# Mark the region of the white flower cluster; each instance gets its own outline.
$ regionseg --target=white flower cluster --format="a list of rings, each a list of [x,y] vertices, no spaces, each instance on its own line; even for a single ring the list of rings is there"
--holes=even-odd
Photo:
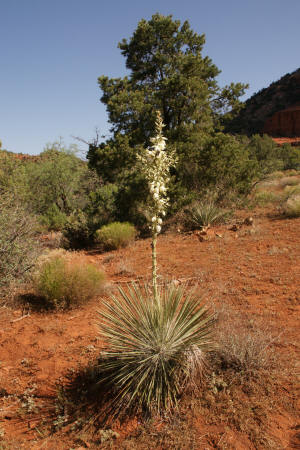
[[[167,185],[169,181],[169,170],[171,166],[175,164],[175,159],[172,155],[165,153],[166,143],[166,139],[162,134],[163,123],[160,113],[157,113],[156,128],[156,136],[150,139],[153,145],[151,148],[146,149],[144,154],[139,156],[148,183],[152,201],[150,208],[152,217],[151,224],[152,233],[157,234],[161,231],[162,219],[166,214],[169,199],[166,194],[167,190]]]

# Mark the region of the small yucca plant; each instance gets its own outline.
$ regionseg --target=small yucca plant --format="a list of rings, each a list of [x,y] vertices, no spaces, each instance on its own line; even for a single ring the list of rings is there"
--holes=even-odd
[[[98,382],[111,385],[116,392],[113,402],[115,411],[134,406],[140,408],[144,411],[160,413],[176,406],[178,397],[189,386],[199,385],[204,366],[204,352],[212,348],[211,333],[214,317],[199,299],[195,292],[172,286],[157,291],[157,299],[153,298],[153,293],[146,286],[142,289],[133,283],[124,290],[119,287],[119,295],[110,297],[112,301],[103,303],[99,313],[100,319],[99,326],[101,334],[105,339],[105,345],[99,365],[100,378]]]
[[[228,217],[230,213],[221,208],[216,205],[214,201],[208,200],[209,201],[198,202],[192,205],[185,210],[187,222],[193,227],[202,227],[211,225],[219,223],[223,221]]]

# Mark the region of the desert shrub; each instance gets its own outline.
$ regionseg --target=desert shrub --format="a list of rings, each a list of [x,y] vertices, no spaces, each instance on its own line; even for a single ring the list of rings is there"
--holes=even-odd
[[[22,281],[33,267],[36,259],[40,251],[40,247],[36,234],[37,225],[36,221],[23,207],[16,203],[12,197],[2,196],[0,200],[0,288],[7,287],[13,281],[18,282]]]
[[[52,204],[48,209],[45,214],[41,216],[41,224],[45,226],[48,230],[53,231],[61,231],[64,227],[66,223],[67,219],[67,215],[58,208],[56,204]]]
[[[300,170],[300,148],[294,147],[293,147],[289,144],[283,144],[283,145],[279,147],[278,151],[283,162],[284,166],[284,170],[289,170],[291,175]]]
[[[284,213],[287,217],[291,218],[295,218],[300,217],[300,195],[295,195],[288,198],[288,199],[283,206]]]
[[[256,330],[248,331],[244,329],[237,332],[227,330],[222,336],[218,350],[218,355],[221,359],[223,369],[232,369],[237,373],[241,373],[244,375],[249,375],[262,370],[269,370],[273,363],[275,357],[273,353],[272,346],[274,342],[274,339],[261,330]]]
[[[105,339],[104,347],[99,364],[99,385],[103,384],[111,386],[115,391],[115,395],[112,401],[115,411],[132,406],[140,407],[149,412],[154,411],[159,413],[168,410],[176,405],[178,396],[186,389],[198,385],[203,371],[206,351],[211,349],[212,344],[211,335],[214,319],[212,315],[194,292],[172,286],[158,291],[157,299],[153,299],[153,292],[146,287],[143,289],[133,284],[125,290],[119,288],[119,296],[113,294],[112,301],[102,303],[102,307],[99,313],[100,320],[98,324],[101,334]]]
[[[257,134],[252,136],[249,142],[248,147],[251,156],[257,160],[259,168],[258,171],[260,175],[265,175],[271,173],[275,171],[279,171],[284,169],[284,163],[281,158],[281,153],[279,148],[277,144],[267,135],[261,136]]]
[[[223,222],[229,217],[230,211],[221,208],[212,200],[208,200],[201,202],[197,202],[185,209],[185,222],[186,226],[193,228],[197,228],[211,225]]]
[[[300,183],[294,186],[289,185],[284,188],[284,195],[286,198],[287,199],[292,196],[294,196],[300,194]]]
[[[300,179],[296,177],[290,176],[289,177],[285,177],[281,179],[279,184],[280,184],[281,187],[292,186],[296,186],[300,184]]]
[[[44,298],[47,303],[53,307],[58,308],[67,308],[87,301],[103,291],[105,279],[104,273],[100,271],[94,266],[90,264],[83,264],[78,260],[72,258],[70,259],[59,253],[43,261],[35,275],[33,281],[36,294]]]
[[[265,191],[264,190],[256,192],[254,198],[256,203],[261,206],[264,206],[270,203],[279,203],[281,200],[281,196],[271,191]]]
[[[102,245],[105,249],[112,250],[127,246],[131,242],[134,240],[136,233],[135,227],[127,222],[122,223],[118,222],[114,222],[100,228],[96,233],[96,241]]]
[[[84,212],[80,210],[76,210],[69,216],[67,220],[63,229],[63,235],[65,239],[65,246],[68,248],[77,249],[85,247],[93,243],[94,237],[94,230],[90,223],[88,216]]]
[[[286,176],[286,172],[280,171],[276,171],[274,172],[273,172],[267,175],[267,180],[272,180],[282,178]]]

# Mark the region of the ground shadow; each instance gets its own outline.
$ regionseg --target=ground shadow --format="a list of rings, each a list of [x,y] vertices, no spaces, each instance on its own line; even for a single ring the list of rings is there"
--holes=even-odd
[[[27,310],[35,312],[48,312],[55,311],[55,307],[54,304],[48,301],[44,297],[36,295],[33,293],[24,293],[26,294],[22,294],[18,295],[16,299],[18,303],[19,303]]]

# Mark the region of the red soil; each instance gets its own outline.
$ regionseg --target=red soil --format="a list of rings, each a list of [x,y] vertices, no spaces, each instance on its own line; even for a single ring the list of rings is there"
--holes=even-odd
[[[300,137],[292,137],[294,138],[288,137],[278,137],[276,138],[274,137],[272,138],[277,144],[282,145],[287,143],[296,146],[300,146]]]
[[[243,226],[235,232],[224,226],[214,229],[218,234],[203,242],[194,234],[171,233],[158,236],[158,255],[159,273],[162,280],[175,280],[199,286],[200,291],[205,291],[205,296],[218,304],[249,315],[258,323],[278,334],[283,333],[277,349],[288,356],[289,361],[299,361],[299,343],[300,329],[299,325],[300,295],[299,291],[300,269],[300,219],[289,220],[271,219],[257,211],[254,215],[254,223],[251,227]],[[76,441],[76,434],[59,433],[52,436],[43,436],[36,423],[25,419],[21,422],[14,419],[20,404],[19,397],[33,389],[35,397],[42,399],[53,394],[55,384],[71,368],[76,369],[80,363],[85,364],[96,358],[102,345],[97,332],[97,309],[101,304],[101,298],[72,311],[52,313],[36,313],[6,308],[0,309],[0,344],[1,348],[0,389],[7,394],[0,398],[0,417],[5,441],[11,449],[42,449],[101,448],[87,442]],[[150,239],[136,241],[130,248],[103,254],[95,252],[82,253],[82,262],[89,261],[105,269],[112,286],[119,282],[150,279],[151,261]],[[218,448],[206,441],[205,434],[223,431],[229,445],[223,448],[245,449],[254,448],[242,430],[229,429],[221,425],[208,425],[202,415],[197,413],[193,421],[200,438],[193,448]],[[296,433],[297,420],[294,414],[288,411],[275,411],[269,424],[272,434],[281,442],[282,448],[290,448]],[[122,436],[130,434],[139,424],[135,420],[118,430]],[[289,402],[295,396],[288,383],[283,394]],[[115,448],[125,448],[117,438]],[[183,442],[182,448],[187,448]]]

